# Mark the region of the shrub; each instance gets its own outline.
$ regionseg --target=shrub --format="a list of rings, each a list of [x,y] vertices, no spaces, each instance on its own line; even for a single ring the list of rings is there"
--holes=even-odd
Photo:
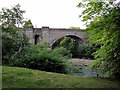
[[[80,58],[84,57],[94,59],[94,56],[91,54],[94,52],[99,48],[94,47],[96,46],[90,45],[79,45],[76,51],[76,56]]]
[[[60,55],[61,55],[66,58],[71,58],[72,57],[72,53],[71,55],[70,51],[63,47],[58,47],[54,49],[53,50],[53,54],[57,55],[55,54]]]
[[[48,49],[45,45],[44,47],[44,44],[37,44],[38,45],[27,47],[25,47],[22,53],[24,53],[18,56],[20,57],[17,57],[15,62],[11,64],[14,66],[17,66],[29,68],[42,70],[45,71],[60,73],[69,73],[73,72],[69,70],[71,69],[72,71],[73,66],[69,63],[67,61],[65,57],[63,56],[66,54],[61,55],[63,54],[60,52],[56,52],[60,50],[65,50],[64,48],[60,49],[56,49],[52,51],[53,50]],[[42,48],[40,48],[41,46],[42,45]]]

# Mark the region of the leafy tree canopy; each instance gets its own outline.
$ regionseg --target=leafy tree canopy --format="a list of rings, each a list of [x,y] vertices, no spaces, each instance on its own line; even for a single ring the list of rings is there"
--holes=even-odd
[[[110,14],[109,13],[109,11],[110,13],[113,7],[117,7],[118,6],[115,1],[116,1],[118,0],[114,0],[114,3],[113,0],[82,0],[82,2],[81,2],[76,6],[79,7],[84,8],[84,10],[81,14],[80,17],[83,17],[83,20],[81,21],[86,21],[86,24],[88,24],[92,21],[95,20],[99,20],[99,17],[106,15]]]
[[[31,20],[29,20],[25,22],[24,27],[28,27],[26,26],[30,27],[33,27]]]
[[[26,12],[20,9],[20,5],[18,4],[13,7],[9,9],[10,8],[2,8],[2,10],[0,14],[1,17],[0,20],[1,25],[0,26],[2,29],[2,51],[3,61],[3,65],[5,62],[5,64],[10,62],[10,60],[12,60],[16,55],[17,54],[21,51],[22,47],[25,47],[23,46],[28,45],[28,38],[25,36],[24,32],[20,30],[20,27],[23,27],[24,21],[25,23],[23,15],[24,12]]]
[[[89,0],[91,1],[83,2],[78,4],[78,7],[85,7],[85,9],[82,13],[83,17],[83,21],[84,21],[88,22],[85,24],[89,27],[86,30],[89,36],[89,42],[96,45],[96,44],[101,46],[100,47],[94,54],[96,58],[96,62],[94,63],[92,67],[96,68],[98,67],[102,72],[106,74],[106,76],[112,77],[115,78],[119,78],[120,74],[120,55],[120,25],[120,2],[116,3],[109,0],[100,0],[98,3],[96,0],[96,2]]]

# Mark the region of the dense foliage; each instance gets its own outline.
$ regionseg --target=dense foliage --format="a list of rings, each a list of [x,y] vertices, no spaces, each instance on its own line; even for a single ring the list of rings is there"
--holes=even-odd
[[[99,48],[97,48],[91,44],[92,45],[87,44],[87,45],[80,44],[74,39],[70,37],[64,37],[55,42],[55,44],[53,44],[54,49],[56,47],[60,48],[61,47],[62,47],[66,48],[68,52],[69,51],[71,53],[71,57],[76,58],[89,58],[94,59],[94,56],[91,54],[94,52],[98,49]]]
[[[79,3],[78,7],[86,7],[82,14],[83,14],[83,21],[88,21],[92,20],[92,22],[87,23],[88,28],[86,30],[89,36],[89,41],[91,44],[100,45],[100,49],[99,49],[94,53],[96,60],[92,67],[95,68],[99,68],[99,70],[107,75],[107,76],[115,78],[120,78],[120,59],[120,25],[120,2],[117,3],[106,0],[105,1],[101,0],[101,2],[94,2],[90,1],[85,4],[83,3]]]
[[[63,47],[57,47],[52,50],[55,56],[57,54],[69,59],[70,58],[73,56],[71,55],[70,51]]]
[[[25,22],[24,27],[33,27],[31,20],[29,20]]]
[[[79,70],[71,65],[71,64],[67,62],[69,60],[65,60],[68,58],[69,52],[66,52],[68,51],[64,48],[59,48],[52,50],[48,49],[48,47],[43,43],[38,43],[38,44],[33,46],[27,47],[25,47],[21,53],[22,54],[19,54],[15,61],[10,65],[15,66],[17,66],[29,68],[41,70],[46,71],[52,72],[63,73],[70,73],[76,70]]]
[[[94,56],[91,54],[94,52],[99,48],[96,48],[92,45],[86,44],[88,45],[82,45],[80,44],[77,49],[76,52],[76,57],[90,59],[94,59]]]
[[[13,60],[17,53],[18,54],[20,52],[23,47],[29,44],[28,41],[28,39],[24,33],[25,32],[21,32],[20,27],[22,27],[23,23],[24,23],[24,19],[22,15],[23,15],[24,11],[22,10],[20,10],[20,6],[19,4],[10,9],[6,8],[2,8],[2,12],[0,14],[1,17],[0,20],[1,25],[0,26],[2,29],[2,59],[3,59],[2,63],[5,64],[9,64],[11,60]]]

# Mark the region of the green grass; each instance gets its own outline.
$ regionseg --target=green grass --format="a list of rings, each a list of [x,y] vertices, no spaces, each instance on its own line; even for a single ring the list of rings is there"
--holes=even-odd
[[[42,71],[38,70],[29,69],[25,68],[15,67],[2,66],[2,75],[3,73],[2,80],[3,83],[2,84],[3,88],[118,88],[120,87],[120,83],[116,81],[110,81],[109,79],[93,77],[84,77],[73,75],[68,75],[55,73]]]

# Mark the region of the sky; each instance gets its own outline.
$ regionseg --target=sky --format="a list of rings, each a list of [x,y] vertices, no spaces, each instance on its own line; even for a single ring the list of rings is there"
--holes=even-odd
[[[31,20],[33,24],[34,27],[37,28],[41,28],[43,26],[49,26],[51,28],[68,28],[73,26],[74,27],[80,27],[80,29],[84,29],[86,28],[84,24],[81,20],[82,18],[79,17],[79,16],[82,11],[82,9],[77,7],[76,8],[77,4],[82,0],[0,0],[0,10],[4,7],[8,7],[8,8],[17,4],[20,4],[21,5],[21,9],[26,11],[26,14],[25,12],[24,17]]]

